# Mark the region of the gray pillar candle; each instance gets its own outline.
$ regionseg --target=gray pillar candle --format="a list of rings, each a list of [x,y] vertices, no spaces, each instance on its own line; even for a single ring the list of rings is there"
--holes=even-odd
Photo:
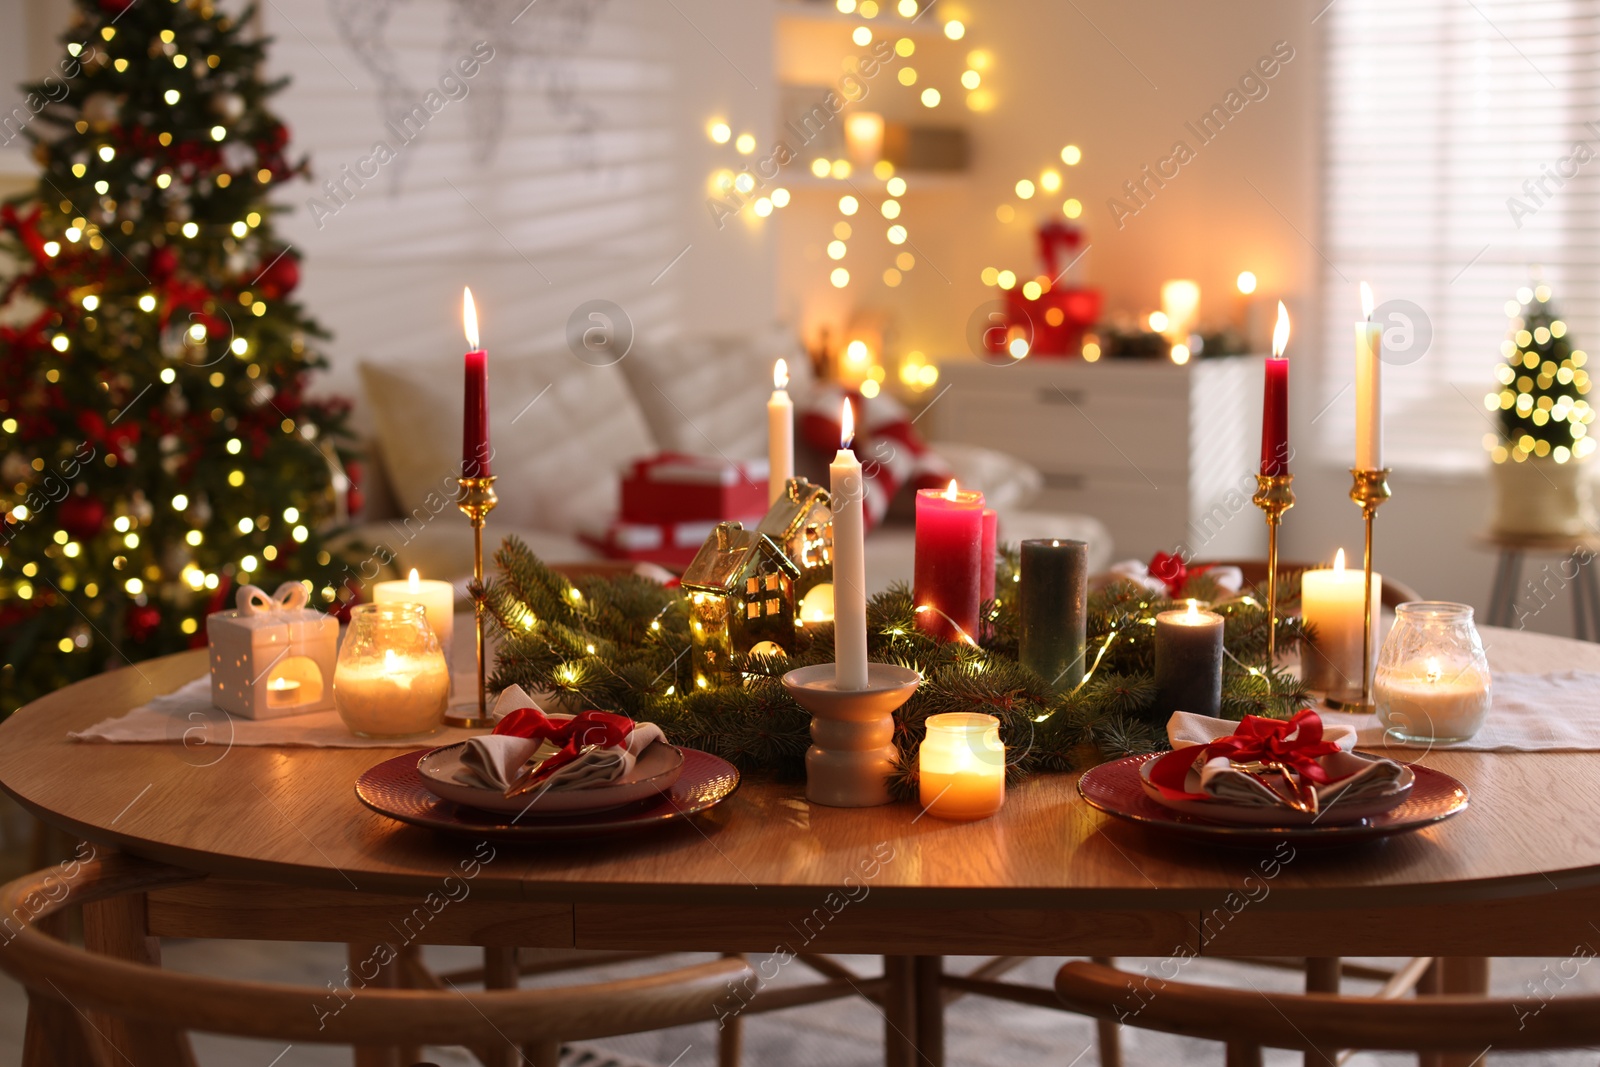
[[[1187,608],[1162,612],[1157,615],[1154,639],[1155,677],[1158,690],[1156,710],[1164,714],[1180,710],[1208,716],[1220,716],[1224,621],[1221,615],[1201,609],[1191,599]]]
[[[1085,668],[1088,560],[1086,543],[1072,540],[1041,539],[1021,541],[1019,611],[1021,623],[1019,656],[1020,662],[1059,689],[1074,688],[1082,679]]]

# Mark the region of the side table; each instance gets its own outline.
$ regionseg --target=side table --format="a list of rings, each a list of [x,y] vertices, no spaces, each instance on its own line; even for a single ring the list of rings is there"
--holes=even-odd
[[[1479,536],[1477,543],[1498,553],[1486,622],[1490,625],[1521,628],[1521,619],[1544,608],[1562,592],[1571,589],[1575,636],[1578,640],[1600,641],[1600,586],[1593,563],[1600,554],[1600,537],[1588,534],[1565,537],[1534,536],[1490,531]],[[1530,579],[1528,593],[1540,601],[1532,612],[1519,611],[1523,597],[1522,568],[1524,557],[1529,554],[1560,557],[1557,563],[1546,566],[1537,582]]]

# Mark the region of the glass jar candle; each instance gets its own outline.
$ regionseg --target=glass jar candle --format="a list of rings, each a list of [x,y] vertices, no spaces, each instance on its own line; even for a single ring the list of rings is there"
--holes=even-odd
[[[354,735],[371,738],[403,738],[432,733],[440,727],[448,703],[449,673],[438,639],[428,625],[424,606],[412,602],[361,605],[352,609],[350,626],[342,642],[333,683],[334,701],[339,714]]]
[[[1422,601],[1398,605],[1395,624],[1383,644],[1377,663],[1373,687],[1376,714],[1389,735],[1397,740],[1430,743],[1460,742],[1469,739],[1482,727],[1491,704],[1491,679],[1485,653],[1473,620],[1473,608],[1464,604]]]
[[[936,817],[954,820],[972,820],[986,818],[999,811],[1005,800],[1005,749],[1000,739],[998,718],[990,715],[974,713],[943,713],[926,718],[926,735],[919,749],[919,796],[924,809]]]

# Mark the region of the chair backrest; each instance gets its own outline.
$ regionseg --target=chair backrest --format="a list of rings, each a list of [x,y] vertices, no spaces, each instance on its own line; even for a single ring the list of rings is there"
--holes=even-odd
[[[1246,1046],[1309,1050],[1350,1049],[1482,1054],[1489,1046],[1500,1051],[1591,1047],[1600,1043],[1600,996],[1580,996],[1513,999],[1452,995],[1395,1000],[1328,994],[1264,993],[1161,980],[1099,964],[1075,961],[1062,966],[1056,980],[1056,994],[1068,1010],[1137,1027]]]
[[[1267,568],[1265,559],[1198,561],[1190,565],[1191,569],[1198,566],[1233,566],[1240,568],[1246,587],[1265,589]],[[1422,599],[1413,588],[1385,574],[1381,596],[1381,606],[1392,609],[1399,604]],[[1280,595],[1298,596],[1298,580],[1294,581],[1286,592],[1281,588],[1283,575],[1294,575],[1306,570],[1329,566],[1325,563],[1279,562]],[[1361,561],[1359,554],[1354,558],[1354,566],[1359,570]]]
[[[732,984],[741,985],[755,976],[743,959],[727,958],[644,977],[559,988],[483,991],[432,991],[366,988],[345,990],[230,980],[175,972],[89,952],[42,933],[38,923],[62,909],[200,879],[195,873],[122,855],[80,863],[67,873],[55,868],[26,875],[0,888],[0,967],[39,997],[179,1031],[195,1031],[309,1043],[379,1046],[412,1045],[494,1045],[603,1037],[714,1019]]]

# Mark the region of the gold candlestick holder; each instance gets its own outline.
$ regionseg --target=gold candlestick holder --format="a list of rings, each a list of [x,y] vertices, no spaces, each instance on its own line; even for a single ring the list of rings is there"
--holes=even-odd
[[[1386,479],[1391,469],[1352,469],[1353,482],[1349,497],[1361,508],[1364,522],[1364,617],[1362,678],[1360,702],[1327,701],[1330,707],[1346,712],[1369,713],[1376,709],[1372,694],[1372,668],[1374,635],[1373,572],[1373,523],[1378,507],[1392,495]]]
[[[474,544],[474,580],[481,587],[484,577],[483,548],[483,531],[488,513],[497,505],[497,496],[493,490],[494,476],[457,478],[460,489],[457,506],[469,519],[473,528]],[[486,613],[482,602],[475,602],[477,711],[475,716],[464,709],[449,708],[444,721],[447,726],[470,728],[485,728],[493,725],[487,711],[485,643]]]
[[[1267,594],[1269,621],[1266,665],[1269,671],[1275,660],[1275,643],[1278,563],[1278,533],[1283,513],[1294,506],[1295,500],[1292,488],[1293,475],[1288,473],[1273,475],[1257,474],[1258,487],[1252,502],[1265,513],[1268,530]]]

